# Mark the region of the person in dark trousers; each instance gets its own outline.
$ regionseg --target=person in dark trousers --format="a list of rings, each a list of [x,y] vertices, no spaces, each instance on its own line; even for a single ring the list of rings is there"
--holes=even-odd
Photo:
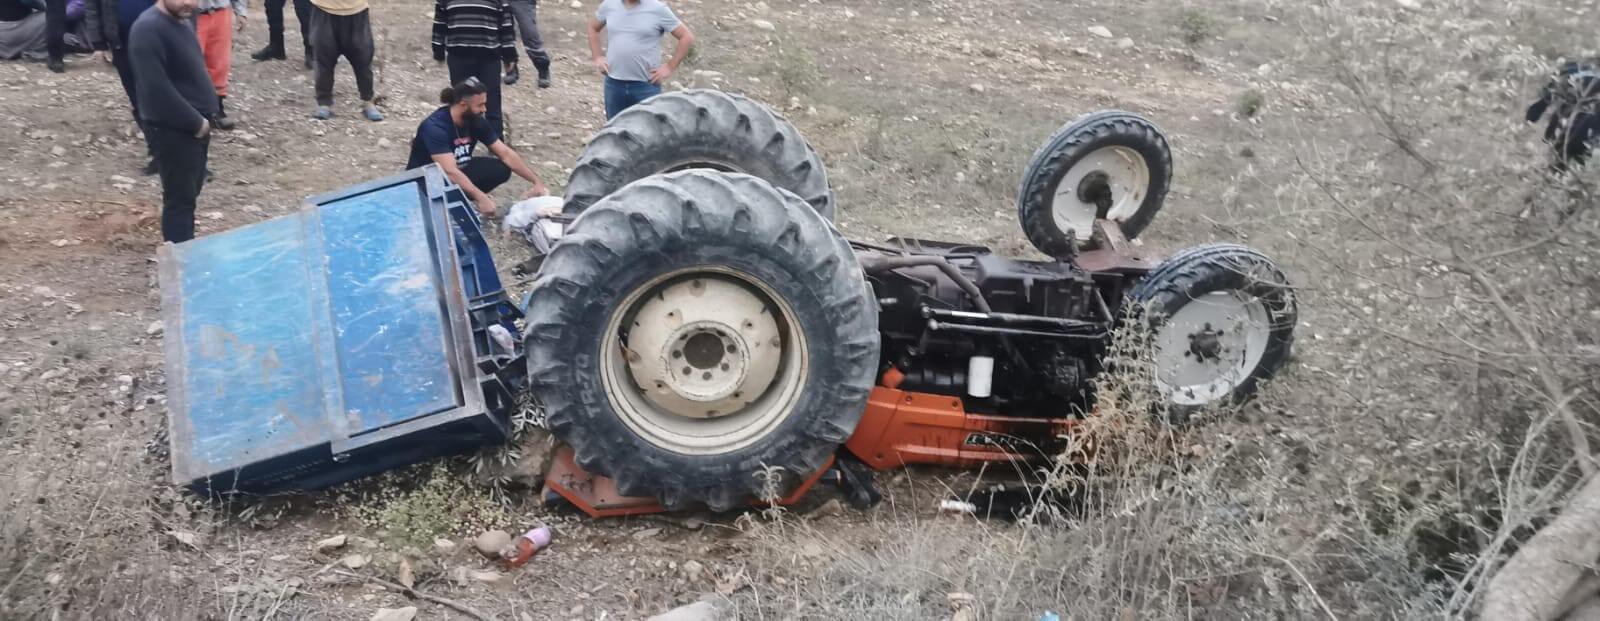
[[[205,177],[212,122],[218,112],[218,100],[191,20],[199,0],[156,0],[155,5],[141,14],[130,29],[127,45],[134,76],[139,110],[148,130],[147,137],[155,151],[163,192],[162,205],[162,234],[166,241],[176,243],[193,239],[195,206]]]
[[[353,70],[364,117],[372,122],[383,121],[383,116],[376,106],[372,66],[375,50],[369,15],[368,0],[311,0],[313,5],[311,18],[312,46],[315,57],[315,94],[318,106],[312,117],[321,120],[332,118],[334,71],[338,58],[342,56],[348,60]]]
[[[266,47],[252,54],[251,58],[257,61],[276,60],[287,60],[284,36],[284,7],[288,0],[265,0],[264,7],[267,22],[269,41]],[[310,0],[293,0],[294,13],[297,19],[304,52],[304,65],[308,70],[313,68],[314,57],[311,48],[309,23],[312,7]]]
[[[537,16],[538,0],[510,0],[509,4],[514,16],[517,31],[523,43],[524,49],[537,71],[537,84],[539,88],[548,88],[551,83],[551,59],[544,47],[538,27]],[[505,85],[513,85],[518,79],[519,74],[514,65],[507,73],[504,79]]]
[[[670,8],[658,0],[603,0],[588,27],[588,40],[595,67],[605,80],[604,94],[607,119],[634,105],[661,93],[661,88],[686,58],[695,38],[693,33],[676,16]],[[668,32],[678,41],[672,58],[665,64],[661,63],[660,42]],[[606,45],[603,53],[599,36],[603,30],[606,34]]]
[[[47,59],[48,20],[41,8],[26,0],[0,0],[0,60],[24,59],[32,61]]]
[[[66,50],[66,43],[67,21],[66,16],[68,0],[45,0],[45,5],[47,37],[47,66],[50,71],[60,73],[65,72],[64,58]]]
[[[508,180],[513,172],[533,184],[523,198],[548,195],[548,191],[538,176],[509,145],[500,139],[500,135],[487,121],[487,88],[477,78],[469,78],[441,91],[440,99],[444,105],[421,122],[411,143],[406,169],[420,168],[431,163],[439,165],[448,178],[464,191],[480,213],[490,218],[496,214],[497,206],[489,194]],[[471,156],[478,143],[483,143],[495,158],[478,158]]]
[[[136,93],[135,80],[126,46],[130,29],[139,15],[153,5],[154,0],[89,0],[85,10],[85,33],[91,46],[99,53],[107,56],[115,68],[132,109],[134,120],[145,134],[149,133],[140,115]],[[153,150],[146,139],[146,151],[151,158],[143,173],[151,176],[157,172]]]
[[[487,120],[498,136],[505,133],[501,103],[501,86],[502,64],[506,73],[515,73],[517,60],[514,19],[508,0],[435,0],[432,46],[434,60],[447,61],[450,83],[457,84],[469,77],[476,77],[487,91]]]

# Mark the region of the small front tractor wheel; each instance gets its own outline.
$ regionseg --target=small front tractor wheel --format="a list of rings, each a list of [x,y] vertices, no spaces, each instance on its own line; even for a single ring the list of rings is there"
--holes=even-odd
[[[705,171],[686,171],[639,180],[595,204],[577,218],[544,262],[528,296],[527,362],[531,391],[545,404],[550,431],[574,448],[579,466],[613,479],[623,494],[655,496],[668,510],[703,503],[720,512],[772,492],[783,494],[821,467],[853,431],[864,410],[878,364],[877,308],[852,250],[835,229],[800,198],[752,176]]]
[[[1140,115],[1118,111],[1104,111],[1085,116],[1057,130],[1033,156],[1025,172],[1018,196],[1019,218],[1026,235],[1037,249],[1052,257],[1069,258],[1079,246],[1090,243],[1095,219],[1108,219],[1118,222],[1126,238],[1134,239],[1160,210],[1170,187],[1172,160],[1169,144],[1160,129]]]
[[[704,169],[749,174],[801,197],[826,219],[834,220],[835,203],[821,159],[791,123],[766,106],[742,96],[711,90],[685,90],[663,94],[631,107],[607,122],[585,147],[567,183],[564,212],[575,215],[628,184],[652,175],[692,169]]]
[[[1149,330],[1158,390],[1178,420],[1211,405],[1242,403],[1263,383],[1275,375],[1289,359],[1297,315],[1296,299],[1285,275],[1268,257],[1252,249],[1234,244],[1211,244],[1185,250],[1167,260],[1140,281],[1130,294],[1130,302],[1145,328]]]

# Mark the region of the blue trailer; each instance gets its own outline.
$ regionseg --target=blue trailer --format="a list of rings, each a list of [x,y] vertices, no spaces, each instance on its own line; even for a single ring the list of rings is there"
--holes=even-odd
[[[507,439],[509,415],[524,374],[517,321],[522,315],[503,290],[471,202],[435,168],[431,166],[308,199],[297,213],[159,249],[159,269],[165,337],[173,482],[203,493],[264,492],[315,489],[442,455],[462,452]]]

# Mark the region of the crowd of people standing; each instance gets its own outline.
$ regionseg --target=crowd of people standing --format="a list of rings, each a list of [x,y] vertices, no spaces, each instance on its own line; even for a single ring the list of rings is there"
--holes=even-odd
[[[164,241],[178,243],[194,238],[194,215],[200,191],[212,174],[208,166],[211,132],[233,129],[238,121],[227,112],[234,33],[246,28],[249,0],[0,0],[0,60],[44,61],[51,71],[64,72],[67,53],[93,54],[114,66],[151,159],[143,172],[159,176],[162,187],[162,233]],[[431,45],[434,58],[445,65],[450,85],[441,92],[441,107],[421,121],[411,143],[407,168],[437,164],[474,202],[482,214],[495,215],[496,205],[490,194],[514,173],[532,184],[527,196],[546,194],[544,183],[503,140],[504,118],[501,90],[520,79],[518,39],[533,66],[539,89],[552,85],[552,60],[538,31],[537,0],[435,0]],[[656,94],[686,58],[695,36],[662,0],[601,0],[587,27],[592,64],[602,76],[607,119]],[[368,0],[293,0],[305,66],[313,71],[314,120],[334,118],[334,68],[343,57],[354,74],[362,118],[382,122],[372,65],[377,53]],[[289,59],[284,16],[289,0],[264,0],[269,43],[249,57],[259,62]],[[672,56],[663,63],[660,43],[669,33],[677,42]],[[479,144],[489,155],[472,155]]]

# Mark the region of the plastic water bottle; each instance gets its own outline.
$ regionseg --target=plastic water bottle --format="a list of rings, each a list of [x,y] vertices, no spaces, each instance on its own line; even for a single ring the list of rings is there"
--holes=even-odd
[[[505,564],[510,568],[516,568],[525,564],[541,549],[549,545],[552,540],[552,532],[547,526],[541,526],[528,531],[516,539],[501,551],[500,555]]]

